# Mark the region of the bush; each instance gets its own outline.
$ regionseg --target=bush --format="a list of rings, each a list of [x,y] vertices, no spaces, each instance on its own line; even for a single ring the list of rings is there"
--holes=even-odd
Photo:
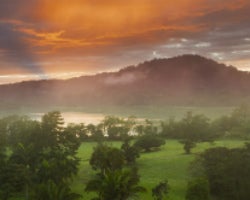
[[[135,142],[135,146],[145,151],[145,152],[149,152],[150,151],[154,148],[157,148],[165,144],[165,140],[155,135],[151,135],[147,134],[148,135],[144,135],[138,138],[139,139]]]

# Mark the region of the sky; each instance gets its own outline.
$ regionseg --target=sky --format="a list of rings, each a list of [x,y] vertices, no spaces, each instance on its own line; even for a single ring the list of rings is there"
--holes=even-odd
[[[223,63],[234,66],[241,70],[250,70],[250,0],[244,0],[125,0],[15,0],[0,0],[0,84],[32,79],[65,78],[108,71],[114,71],[127,66],[156,58],[167,58],[184,54],[199,54]]]

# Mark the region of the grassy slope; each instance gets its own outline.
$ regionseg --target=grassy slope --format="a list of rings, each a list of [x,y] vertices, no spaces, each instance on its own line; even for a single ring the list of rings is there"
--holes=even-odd
[[[139,171],[141,178],[141,185],[147,188],[147,193],[141,194],[141,199],[146,200],[152,200],[151,195],[151,189],[157,184],[164,179],[168,179],[171,189],[169,196],[169,199],[174,200],[183,200],[185,195],[185,191],[188,177],[188,168],[189,164],[194,158],[196,154],[205,150],[205,149],[217,146],[224,146],[232,148],[244,145],[244,141],[225,140],[214,142],[216,143],[212,145],[207,143],[198,144],[196,148],[193,151],[194,153],[190,155],[183,154],[183,150],[181,144],[174,140],[168,140],[165,146],[162,147],[161,151],[141,154],[141,156],[138,161]],[[79,151],[79,156],[82,160],[79,174],[74,181],[72,187],[74,191],[83,194],[83,199],[88,200],[94,195],[85,193],[84,192],[84,185],[88,180],[94,172],[91,168],[88,163],[88,159],[89,159],[95,143],[83,143]],[[119,147],[121,143],[117,142],[113,142],[112,145]]]

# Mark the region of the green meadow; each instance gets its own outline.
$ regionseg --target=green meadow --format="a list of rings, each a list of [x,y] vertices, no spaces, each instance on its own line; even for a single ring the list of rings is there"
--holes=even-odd
[[[147,153],[142,153],[140,157],[137,161],[137,164],[139,168],[139,173],[141,177],[140,181],[140,185],[144,186],[147,190],[147,192],[141,194],[139,199],[148,200],[152,200],[151,193],[151,189],[156,186],[159,182],[167,179],[169,183],[170,187],[170,191],[167,199],[176,200],[184,200],[187,183],[189,176],[189,168],[190,164],[195,158],[195,156],[206,149],[218,146],[228,147],[230,148],[239,147],[244,145],[245,141],[239,140],[220,140],[213,143],[198,143],[196,147],[193,149],[192,154],[188,155],[184,154],[183,146],[176,140],[167,140],[165,145],[159,151]],[[89,164],[89,159],[93,150],[93,148],[97,144],[93,142],[85,142],[80,147],[78,155],[81,159],[80,169],[78,175],[73,182],[72,187],[73,191],[82,194],[84,200],[89,200],[95,195],[93,194],[84,192],[85,184],[95,172],[91,168]],[[120,147],[121,142],[109,142],[109,144],[115,147]]]

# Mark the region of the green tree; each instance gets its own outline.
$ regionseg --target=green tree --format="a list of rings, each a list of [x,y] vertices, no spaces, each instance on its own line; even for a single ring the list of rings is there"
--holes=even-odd
[[[214,133],[214,138],[218,138],[227,136],[231,135],[230,133],[232,129],[233,125],[232,120],[231,122],[231,117],[229,116],[224,116],[220,117],[212,121],[210,125],[211,127],[211,133]]]
[[[36,151],[34,151],[34,144],[32,144],[32,143],[26,146],[25,147],[22,143],[18,143],[18,144],[13,151],[12,156],[11,154],[10,160],[15,166],[19,168],[19,172],[22,172],[16,176],[23,179],[22,180],[22,184],[25,188],[25,196],[26,200],[30,199],[29,198],[30,188],[35,178],[36,171],[37,167],[36,166],[38,162],[37,157],[38,157]]]
[[[209,188],[209,184],[207,180],[208,179],[202,178],[197,178],[188,182],[187,190],[185,199],[188,200],[208,200],[210,199]]]
[[[14,196],[15,193],[22,192],[27,181],[25,180],[29,178],[27,178],[25,172],[25,168],[21,165],[16,164],[12,162],[7,158],[3,161],[1,161],[0,168],[0,199],[3,200],[7,200],[13,196]]]
[[[147,135],[140,136],[137,140],[134,145],[138,148],[144,150],[146,152],[152,151],[152,149],[158,148],[163,145],[165,144],[165,140],[156,135],[150,134],[145,134]]]
[[[126,162],[124,152],[120,149],[108,146],[100,142],[95,148],[90,160],[90,164],[94,170],[98,171],[95,177],[94,177],[88,182],[85,190],[89,192],[96,192],[98,196],[95,200],[111,200],[109,199],[118,200],[126,200],[136,196],[140,192],[145,191],[144,187],[138,186],[139,181],[139,177],[136,168],[125,167]]]
[[[131,116],[126,119],[113,116],[106,116],[103,121],[102,123],[103,125],[104,131],[108,136],[109,139],[114,140],[122,139],[128,136],[130,131],[133,131],[135,127],[136,123],[136,118],[133,116]]]
[[[134,129],[135,129],[135,130],[139,136],[146,135],[146,134],[150,135],[154,135],[158,134],[158,130],[157,126],[154,126],[153,122],[147,119],[146,119],[143,124],[137,124]]]
[[[104,140],[103,125],[104,124],[99,124],[95,126],[94,124],[88,124],[86,128],[87,128],[87,133],[91,136],[89,137],[95,141],[100,142],[102,142]]]
[[[191,139],[186,139],[184,140],[180,140],[180,144],[181,142],[184,146],[183,147],[185,151],[186,154],[190,154],[191,153],[191,149],[193,149],[196,145],[195,141]]]
[[[185,152],[189,154],[190,153],[192,148],[195,147],[195,146],[197,142],[212,141],[213,139],[210,134],[210,126],[208,118],[203,115],[193,115],[192,112],[187,112],[186,116],[179,122],[179,130],[181,134],[181,138],[180,142],[184,144],[184,148]]]
[[[230,149],[222,147],[218,147],[207,150],[198,157],[196,161],[193,165],[200,166],[201,174],[199,177],[207,177],[209,185],[209,190],[212,198],[223,200],[247,200],[250,195],[249,187],[250,189],[250,182],[249,178],[250,174],[250,146],[248,143],[244,148],[240,148]]]
[[[134,146],[136,145],[131,145],[130,142],[130,138],[126,138],[123,143],[121,147],[121,149],[124,154],[125,159],[128,165],[129,164],[134,164],[136,160],[136,159],[140,157],[140,153],[138,147]]]
[[[114,140],[115,138],[115,140],[120,138],[120,131],[119,133],[121,125],[123,122],[121,118],[113,116],[105,116],[105,117],[102,123],[103,123],[104,131],[107,135],[108,135],[109,139]]]
[[[108,171],[107,170],[105,174],[97,174],[93,179],[89,181],[85,189],[86,191],[91,192],[96,192],[98,196],[97,198],[93,198],[93,199],[98,200],[127,200],[131,198],[136,198],[138,193],[146,191],[143,187],[139,186],[138,187],[139,180],[138,173],[137,175],[137,170],[133,169],[120,169],[118,170],[112,171]]]
[[[231,126],[230,135],[232,137],[249,139],[250,137],[250,108],[248,105],[244,104],[242,104],[242,105],[235,109],[232,113],[230,117]]]
[[[43,147],[53,147],[58,145],[59,134],[61,133],[63,129],[64,121],[59,111],[53,111],[43,115],[41,123],[41,127],[43,136],[41,139],[41,142],[43,142]]]
[[[6,153],[6,148],[0,148],[0,194],[2,199],[7,199],[12,195],[18,192],[24,193],[26,200],[30,199],[30,192],[32,187],[38,184],[46,183],[50,180],[57,184],[68,184],[71,179],[78,171],[79,160],[77,156],[77,150],[80,145],[80,140],[75,132],[63,127],[63,120],[60,113],[56,111],[44,115],[41,122],[31,120],[26,117],[10,117],[0,121],[0,138],[4,134],[5,139],[0,142],[6,145],[6,140],[8,145],[8,153]]]
[[[66,185],[61,183],[59,184],[54,183],[53,181],[49,180],[48,182],[39,184],[35,186],[33,191],[32,198],[30,199],[35,200],[76,200],[81,198],[81,195],[72,192],[70,188]]]
[[[83,123],[79,124],[69,123],[71,124],[68,124],[64,131],[69,132],[73,135],[77,136],[77,139],[78,137],[80,141],[84,141],[88,139],[87,130],[87,128]]]
[[[161,122],[161,130],[160,135],[165,137],[168,138],[175,139],[179,139],[181,138],[179,132],[179,128],[178,130],[179,126],[178,127],[179,123],[174,120],[174,118],[170,118],[167,122]]]
[[[6,149],[7,145],[7,124],[5,119],[0,119],[0,154],[4,153]]]
[[[68,152],[67,148],[48,148],[41,152],[41,162],[37,169],[37,173],[36,171],[37,176],[36,178],[38,182],[46,182],[49,180],[51,180],[57,184],[63,183],[67,183],[70,180],[77,174],[78,170],[79,160],[76,156],[77,155],[72,155]]]
[[[213,130],[217,135],[222,136],[233,138],[238,138],[249,139],[250,137],[250,108],[247,104],[242,104],[242,105],[238,107],[233,110],[230,116],[223,116],[215,120],[214,120],[212,124]]]
[[[47,182],[48,180],[52,180],[57,183],[65,182],[73,177],[78,172],[79,159],[77,156],[77,151],[80,145],[80,141],[77,135],[77,133],[68,129],[63,127],[63,119],[59,111],[57,111],[46,113],[42,118],[41,126],[42,128],[41,135],[43,136],[42,143],[42,148],[40,152],[40,162],[38,166],[37,173],[38,177],[36,178],[41,182]]]
[[[26,199],[29,199],[29,191],[31,183],[34,179],[36,168],[39,158],[38,154],[39,150],[35,145],[36,138],[36,134],[40,133],[40,126],[38,122],[31,120],[27,117],[21,117],[16,116],[12,117],[5,118],[5,128],[3,129],[8,136],[9,146],[9,150],[8,157],[6,157],[6,161],[5,165],[8,170],[2,168],[1,170],[4,175],[5,179],[5,185],[8,185],[8,189],[12,189],[12,193],[20,192],[25,190],[25,195]],[[18,173],[14,173],[13,170],[18,171]],[[5,176],[8,175],[9,179]],[[15,183],[12,181],[15,180]]]
[[[123,153],[120,149],[108,146],[109,145],[102,144],[98,144],[94,149],[94,151],[90,159],[90,164],[94,170],[100,170],[103,175],[106,171],[113,171],[119,169],[121,169],[125,163],[125,158]]]

